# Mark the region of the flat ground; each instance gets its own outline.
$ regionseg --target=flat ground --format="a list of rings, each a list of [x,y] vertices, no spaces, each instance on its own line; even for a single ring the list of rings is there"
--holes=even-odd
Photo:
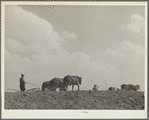
[[[18,92],[6,92],[5,95],[5,109],[84,109],[97,110],[102,109],[121,110],[139,110],[144,109],[144,92],[124,91],[104,91],[106,90],[100,91],[92,91],[88,90],[90,91],[69,91],[63,92],[65,91],[55,92],[51,92],[47,91],[43,92],[42,91]]]

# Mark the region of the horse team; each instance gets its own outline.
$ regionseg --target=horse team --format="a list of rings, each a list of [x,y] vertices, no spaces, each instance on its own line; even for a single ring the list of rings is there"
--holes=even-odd
[[[118,91],[122,90],[131,91],[137,91],[141,88],[140,87],[139,85],[125,84],[123,84],[122,83],[121,88],[117,87],[109,87],[109,89],[107,90],[114,91]]]
[[[79,90],[79,85],[81,85],[82,79],[81,77],[77,76],[72,76],[68,75],[63,78],[53,78],[52,80],[43,82],[42,86],[42,90],[43,92],[46,88],[47,89],[51,91],[56,91],[57,88],[60,88],[60,91],[67,91],[68,87],[69,84],[71,86],[72,84],[72,92],[74,88],[74,85],[77,85],[78,87],[78,92]]]
[[[57,87],[58,89],[59,87],[60,91],[67,91],[69,85],[70,87],[72,84],[72,92],[74,88],[74,85],[77,85],[78,87],[78,91],[80,90],[80,86],[78,85],[81,85],[82,79],[82,78],[78,76],[74,76],[68,75],[63,78],[56,78],[58,77],[51,79],[53,80],[43,82],[42,87],[42,91],[46,90],[47,89],[51,91],[56,91]],[[112,91],[119,91],[121,90],[132,91],[130,90],[134,91],[138,91],[140,87],[139,85],[126,84],[122,84],[121,87],[122,88],[116,87],[109,87],[109,89],[107,90]],[[97,85],[94,85],[93,91],[98,90],[98,89]]]

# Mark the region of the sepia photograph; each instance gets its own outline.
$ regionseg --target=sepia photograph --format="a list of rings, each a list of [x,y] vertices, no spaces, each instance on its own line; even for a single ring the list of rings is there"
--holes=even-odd
[[[1,88],[2,100],[1,104],[2,116],[4,118],[77,118],[90,118],[94,119],[105,118],[147,118],[147,43],[147,2],[43,2],[37,1],[39,2],[1,2],[1,28],[2,32],[1,37],[1,72]]]

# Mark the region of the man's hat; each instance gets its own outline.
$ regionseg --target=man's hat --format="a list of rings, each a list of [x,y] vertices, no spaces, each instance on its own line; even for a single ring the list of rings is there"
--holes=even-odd
[[[97,85],[94,85],[94,87],[97,87]]]
[[[25,76],[22,72],[21,76]]]

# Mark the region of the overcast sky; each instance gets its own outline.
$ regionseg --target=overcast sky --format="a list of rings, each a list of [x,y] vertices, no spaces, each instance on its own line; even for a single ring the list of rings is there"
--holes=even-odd
[[[144,78],[145,56],[145,10],[144,6],[72,6],[31,6],[21,6],[7,5],[5,8],[5,89],[10,88],[19,90],[19,80],[21,72],[25,74],[25,81],[38,84],[41,87],[42,82],[51,80],[52,78],[57,77],[62,78],[67,75],[77,75],[83,78],[82,84],[80,87],[81,90],[93,89],[93,85],[101,85],[99,89],[105,89],[105,85],[104,81],[107,80],[107,86],[121,86],[121,84],[139,84],[141,90],[144,90],[145,76]],[[36,86],[27,85],[25,86],[29,89]],[[76,85],[75,90],[78,89]]]

